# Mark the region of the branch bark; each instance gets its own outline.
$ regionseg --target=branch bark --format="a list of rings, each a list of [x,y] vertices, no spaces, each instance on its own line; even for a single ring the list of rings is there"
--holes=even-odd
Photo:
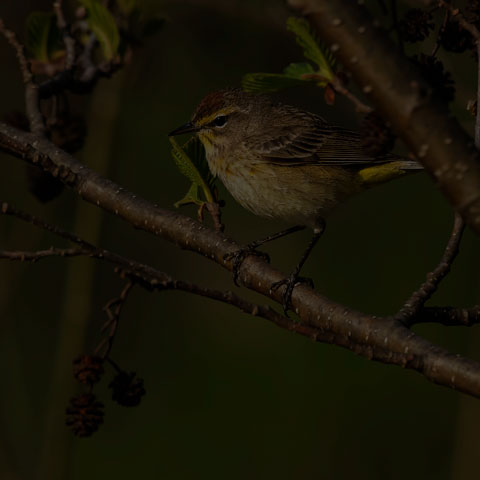
[[[359,86],[377,108],[383,117],[389,120],[397,135],[402,138],[422,163],[455,210],[459,212],[476,234],[480,236],[480,169],[479,154],[472,139],[448,112],[448,106],[434,96],[432,90],[417,70],[401,52],[364,6],[345,0],[289,0],[289,4],[311,21],[320,37],[334,51],[336,56],[351,73]]]
[[[450,353],[415,334],[393,317],[380,318],[351,310],[324,297],[307,286],[302,285],[295,288],[292,297],[293,310],[299,315],[302,325],[315,328],[318,332],[316,340],[341,346],[368,358],[416,370],[432,381],[480,397],[480,363]],[[120,217],[136,228],[142,229],[175,243],[182,248],[196,252],[214,261],[231,271],[233,262],[224,259],[225,255],[238,250],[240,246],[220,232],[216,232],[186,216],[163,209],[127,191],[118,185],[93,171],[45,139],[0,123],[0,149],[8,153],[40,166],[74,190],[86,200]],[[269,290],[272,284],[284,278],[283,274],[258,257],[247,257],[240,269],[240,279],[245,286],[282,303],[282,292]]]

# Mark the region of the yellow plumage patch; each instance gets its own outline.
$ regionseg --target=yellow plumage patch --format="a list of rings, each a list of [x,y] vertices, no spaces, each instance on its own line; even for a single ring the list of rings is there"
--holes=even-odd
[[[199,118],[196,122],[195,121],[197,127],[206,125],[213,121],[217,116],[225,115],[225,116],[231,113],[236,109],[232,107],[228,108],[222,108],[207,116]]]
[[[403,175],[407,172],[401,168],[403,163],[401,161],[397,162],[393,162],[379,165],[377,165],[360,170],[358,174],[364,184],[368,185],[372,185],[383,183]]]

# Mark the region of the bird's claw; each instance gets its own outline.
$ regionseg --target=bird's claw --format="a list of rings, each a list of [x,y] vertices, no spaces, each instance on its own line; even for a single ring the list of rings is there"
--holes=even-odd
[[[257,256],[262,258],[268,263],[270,263],[270,259],[269,255],[261,251],[257,251],[255,245],[247,245],[247,246],[231,253],[224,255],[223,260],[231,260],[233,263],[233,278],[235,285],[240,286],[238,281],[239,279],[239,270],[244,260],[249,256]]]
[[[290,276],[272,284],[270,288],[271,292],[279,289],[283,285],[287,286],[286,287],[282,297],[282,304],[285,315],[288,317],[288,311],[291,306],[291,299],[293,291],[296,286],[301,284],[305,284],[314,289],[314,285],[312,279],[304,277],[299,277],[297,274],[293,273]]]

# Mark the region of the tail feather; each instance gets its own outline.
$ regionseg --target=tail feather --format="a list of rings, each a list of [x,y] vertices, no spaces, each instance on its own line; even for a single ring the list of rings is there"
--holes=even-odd
[[[423,170],[423,166],[415,160],[413,160],[402,158],[402,160],[395,161],[401,165],[400,168],[403,170]]]
[[[359,171],[359,175],[363,183],[367,186],[372,186],[380,184],[405,175],[421,171],[423,168],[418,162],[400,157],[395,157],[397,160],[365,168]]]

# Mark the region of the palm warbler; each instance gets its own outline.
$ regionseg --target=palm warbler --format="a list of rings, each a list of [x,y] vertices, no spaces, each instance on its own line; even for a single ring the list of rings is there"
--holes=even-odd
[[[213,174],[218,176],[235,199],[243,206],[255,214],[265,217],[282,219],[299,225],[262,240],[254,242],[235,256],[235,276],[246,254],[252,254],[259,245],[307,226],[313,228],[314,236],[296,268],[287,280],[273,286],[287,285],[284,294],[284,306],[286,310],[301,268],[324,229],[324,219],[333,208],[348,197],[365,189],[422,168],[417,162],[391,154],[374,157],[363,152],[359,134],[328,123],[317,115],[283,104],[274,102],[268,96],[248,94],[239,89],[226,89],[209,94],[201,101],[189,122],[173,131],[168,135],[176,135],[193,132],[197,134],[205,148],[209,167]]]

